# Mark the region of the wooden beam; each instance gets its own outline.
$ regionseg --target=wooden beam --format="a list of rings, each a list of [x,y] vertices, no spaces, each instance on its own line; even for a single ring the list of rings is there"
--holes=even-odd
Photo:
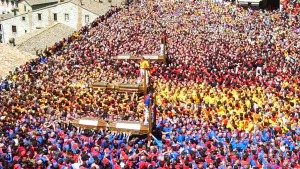
[[[130,133],[133,134],[148,134],[149,132],[149,128],[141,123],[137,122],[126,121],[122,121],[110,123],[107,123],[103,120],[96,119],[91,117],[83,117],[85,118],[78,119],[71,121],[71,124],[76,127],[79,127],[83,129],[91,129],[98,130],[101,128],[105,130],[107,129],[111,131],[124,132]]]
[[[93,88],[95,89],[106,90],[110,90],[120,92],[125,92],[134,93],[132,92],[140,93],[144,93],[145,87],[143,85],[131,84],[116,84],[104,82],[97,82],[93,84]]]
[[[134,57],[128,54],[121,54],[123,55],[119,55],[112,58],[115,60],[139,60],[142,58],[136,57]]]
[[[165,63],[166,62],[166,58],[165,56],[161,56],[153,54],[147,54],[142,56],[144,57],[134,57],[128,54],[123,54],[125,55],[119,55],[115,57],[112,58],[115,60],[139,60],[143,59],[153,61],[161,62]]]
[[[132,134],[148,134],[149,132],[149,128],[141,123],[137,122],[123,121],[119,121],[121,122],[115,122],[108,124],[108,129],[112,131],[124,132],[128,132]]]
[[[78,119],[71,121],[71,123],[73,126],[87,129],[98,129],[103,128],[101,129],[106,129],[106,125],[107,125],[105,121],[103,120],[96,119],[91,117],[84,117],[80,119]]]
[[[164,55],[162,56],[151,54],[146,54],[148,55],[143,55],[143,58],[146,60],[154,61],[161,62],[165,63],[166,61],[166,57]]]

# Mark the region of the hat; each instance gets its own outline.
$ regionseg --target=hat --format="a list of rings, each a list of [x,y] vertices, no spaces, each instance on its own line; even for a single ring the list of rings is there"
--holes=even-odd
[[[14,156],[13,159],[15,161],[17,161],[21,158],[18,156]]]
[[[26,155],[26,151],[23,151],[20,153],[21,157],[27,156]]]
[[[13,169],[22,169],[21,165],[19,164],[15,164]]]
[[[58,165],[57,161],[56,163],[55,161],[53,164],[53,167],[57,167]]]
[[[39,165],[43,164],[42,163],[42,160],[38,160],[37,163]]]
[[[91,165],[91,168],[94,167],[97,169],[99,169],[99,166],[94,163]]]
[[[103,159],[103,164],[106,165],[109,163],[109,160],[106,158]]]

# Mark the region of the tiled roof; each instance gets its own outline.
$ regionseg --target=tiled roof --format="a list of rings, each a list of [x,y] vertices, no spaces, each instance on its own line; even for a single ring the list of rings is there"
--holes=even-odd
[[[32,59],[36,58],[36,56],[22,51],[20,51],[14,47],[10,46],[11,45],[1,43],[0,46],[0,77],[4,77],[8,75],[9,73],[9,71],[14,71],[16,67],[20,67],[19,66],[24,64],[28,61]]]
[[[16,44],[20,50],[25,51],[29,53],[35,54],[37,50],[44,49],[53,45],[64,38],[66,38],[70,35],[75,31],[74,29],[61,23],[57,23],[53,25],[42,29],[41,30],[37,30],[29,33],[16,39]]]
[[[111,5],[116,6],[120,5],[125,1],[123,0],[112,0],[111,3],[107,0],[67,0],[62,1],[54,0],[25,0],[26,2],[32,6],[33,5],[34,5],[57,2],[57,3],[50,5],[44,8],[50,8],[54,6],[52,5],[57,5],[67,3],[72,3],[97,15],[102,15],[106,13],[111,7]],[[45,9],[43,8],[42,8],[38,10]]]
[[[102,3],[97,0],[71,0],[71,2],[93,13],[97,15],[102,15],[106,13],[111,7],[111,3],[108,2],[108,0],[101,0],[102,2]],[[119,5],[125,0],[112,0],[112,5]]]
[[[54,3],[58,2],[58,0],[26,0],[27,3],[31,6],[43,4]]]
[[[0,17],[0,21],[8,19],[13,17],[15,16],[11,13],[7,13],[9,14],[1,14]]]

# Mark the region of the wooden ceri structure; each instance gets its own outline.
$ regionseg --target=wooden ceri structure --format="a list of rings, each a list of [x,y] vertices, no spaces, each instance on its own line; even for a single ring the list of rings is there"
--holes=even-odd
[[[152,128],[152,119],[151,102],[150,104],[149,117],[148,119],[149,127],[137,122],[117,122],[109,124],[106,124],[106,128],[107,128],[114,131],[120,131],[129,132],[133,134],[148,134],[148,139],[150,144]],[[93,88],[96,89],[109,90],[113,90],[119,92],[130,92],[143,93],[145,97],[147,94],[147,90],[146,77],[144,77],[144,80],[143,85],[133,84],[115,84],[104,82],[98,82],[93,84]],[[165,53],[166,49],[166,37],[164,33],[161,38],[160,53],[159,55],[151,54],[144,55],[141,57],[134,57],[128,54],[119,55],[113,58],[115,60],[142,60],[140,59],[151,61],[156,61],[166,63],[166,57]],[[74,121],[73,124],[79,126],[87,128],[89,128],[90,124],[93,124],[92,128],[98,129],[97,128],[101,128],[103,127],[105,122],[101,120],[93,120],[96,122],[89,123],[85,120],[90,120],[88,119],[80,119]]]
[[[106,90],[110,90],[120,92],[126,92],[131,93],[135,92],[138,93],[142,93],[146,90],[145,89],[144,85],[132,84],[113,83],[101,82],[97,82],[93,84],[93,88],[95,89]]]
[[[87,129],[91,129],[98,130],[101,128],[104,130],[108,129],[108,130],[121,132],[125,132],[133,134],[139,134],[137,135],[148,134],[149,132],[149,128],[146,126],[137,122],[129,122],[125,121],[117,122],[107,123],[103,120],[98,120],[94,118],[90,117],[85,117],[71,121],[71,123],[73,126],[82,128]]]
[[[165,55],[160,55],[162,56],[158,55],[152,54],[143,55],[143,57],[135,57],[128,54],[123,54],[125,55],[119,55],[114,57],[113,59],[116,60],[140,60],[142,59],[152,61],[156,61],[166,63],[166,59]]]

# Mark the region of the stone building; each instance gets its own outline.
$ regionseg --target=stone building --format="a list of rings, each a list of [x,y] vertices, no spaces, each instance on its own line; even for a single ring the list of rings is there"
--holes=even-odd
[[[16,12],[17,7],[18,3],[18,1],[16,0],[0,0],[0,14],[4,14]]]
[[[56,23],[61,23],[74,29],[79,30],[83,26],[90,23],[100,15],[105,14],[111,7],[111,5],[115,6],[121,4],[122,0],[112,0],[114,1],[106,0],[102,1],[96,0],[21,0],[18,4],[18,11],[16,15],[10,14],[0,15],[0,38],[1,42],[8,43],[10,38],[16,38],[26,34],[26,33],[30,32],[50,26]]]

